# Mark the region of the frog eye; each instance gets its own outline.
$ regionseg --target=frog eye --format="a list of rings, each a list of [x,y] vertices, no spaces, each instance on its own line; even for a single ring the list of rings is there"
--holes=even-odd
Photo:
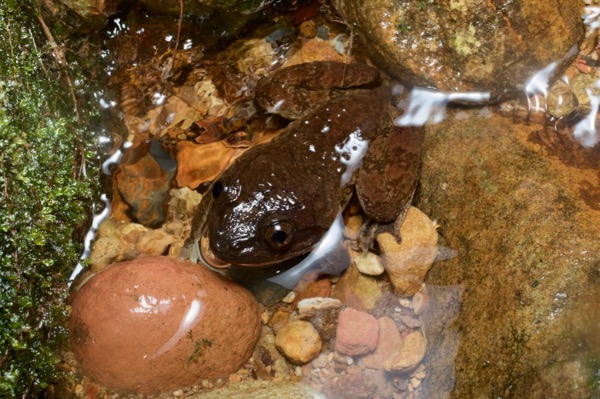
[[[289,245],[293,238],[295,228],[293,223],[289,221],[283,220],[274,220],[268,225],[267,225],[263,232],[264,238],[268,245],[274,249],[282,249]]]

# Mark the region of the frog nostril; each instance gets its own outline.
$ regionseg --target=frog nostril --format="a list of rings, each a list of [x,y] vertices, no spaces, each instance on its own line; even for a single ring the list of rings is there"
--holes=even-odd
[[[217,199],[220,195],[224,188],[222,183],[219,179],[219,181],[215,182],[212,188],[212,195],[214,199]]]

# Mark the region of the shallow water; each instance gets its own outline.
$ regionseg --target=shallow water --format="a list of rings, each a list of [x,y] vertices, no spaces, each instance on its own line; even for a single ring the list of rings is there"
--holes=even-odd
[[[395,86],[395,103],[403,113],[394,120],[397,126],[427,126],[422,180],[413,204],[433,219],[441,239],[434,248],[438,257],[423,288],[408,295],[397,295],[387,275],[370,276],[356,272],[356,277],[338,277],[342,270],[333,273],[334,294],[345,306],[359,307],[378,318],[392,318],[403,337],[416,331],[428,339],[426,358],[407,370],[387,372],[365,366],[364,357],[336,353],[332,335],[339,310],[295,317],[311,320],[328,338],[320,356],[303,366],[293,365],[264,342],[273,337],[272,320],[278,309],[292,309],[293,295],[282,299],[333,243],[351,242],[358,232],[349,227],[351,218],[361,213],[355,210],[340,213],[330,231],[312,253],[286,272],[282,266],[271,271],[268,279],[259,271],[258,283],[247,284],[263,305],[265,327],[256,353],[239,372],[227,378],[199,381],[198,386],[173,389],[159,397],[204,397],[214,388],[258,379],[272,382],[274,388],[282,379],[323,391],[331,397],[357,394],[361,389],[374,390],[369,397],[451,397],[451,392],[469,392],[464,387],[479,380],[477,376],[466,382],[464,369],[477,362],[504,377],[492,391],[499,397],[511,397],[512,389],[528,377],[561,372],[535,354],[543,344],[562,352],[537,335],[551,334],[562,335],[565,342],[583,348],[576,356],[557,355],[557,364],[578,369],[586,385],[596,385],[600,352],[594,335],[598,281],[598,248],[585,236],[593,233],[599,205],[598,159],[596,121],[598,97],[587,91],[592,111],[571,121],[546,119],[545,126],[521,122],[518,107],[509,113],[516,121],[491,113],[497,106],[477,105],[489,98],[489,93],[441,93],[426,89]],[[140,222],[140,213],[156,214],[141,235],[160,229],[164,236],[175,237],[168,245],[149,244],[121,250],[112,260],[122,260],[141,255],[178,255],[190,231],[190,212],[216,175],[246,150],[270,139],[286,123],[256,109],[251,100],[257,80],[300,54],[306,38],[296,38],[285,22],[246,31],[246,42],[215,41],[213,24],[194,29],[193,21],[186,19],[177,33],[177,18],[133,13],[114,19],[105,36],[107,92],[96,95],[100,106],[120,116],[127,134],[111,138],[114,149],[103,165],[103,171],[114,176],[112,205],[103,197],[106,207],[95,216],[82,261],[91,255],[92,275],[107,265],[93,262],[101,256],[91,248],[92,237],[125,237],[124,226]],[[320,20],[320,34],[330,38],[320,56],[334,55],[342,61],[364,57],[358,44],[353,44],[344,26]],[[545,110],[552,72],[556,65],[551,64],[522,85],[526,88],[520,107],[531,112]],[[215,172],[195,181],[191,191],[181,188],[182,175],[168,177],[171,162],[191,162],[191,158],[202,161],[194,168],[216,168]],[[151,356],[156,358],[176,344],[197,320],[198,308],[193,301],[169,340]],[[479,334],[498,334],[500,359],[513,359],[515,364],[495,364],[493,352],[483,353],[468,348]],[[343,186],[369,147],[357,136],[349,138],[345,151],[353,154],[344,163]],[[183,159],[182,142],[199,143],[211,149]],[[486,267],[514,268],[515,280],[499,281]],[[554,269],[545,265],[559,257],[545,253],[555,247],[567,261]],[[395,255],[378,248],[374,251],[388,270]],[[70,280],[92,278],[78,265]],[[243,131],[242,145],[232,145],[226,140]],[[153,204],[134,203],[127,188]],[[469,328],[473,325],[488,323],[497,331]],[[509,160],[523,164],[521,173],[512,171]],[[110,219],[114,225],[103,232],[99,224]],[[519,152],[502,158],[497,153],[500,149]],[[563,191],[553,188],[570,180],[574,183]],[[528,325],[511,325],[518,318],[526,318]],[[303,287],[309,287],[317,277],[311,275]],[[571,234],[566,244],[556,237]],[[506,317],[493,313],[499,309],[509,312]],[[455,134],[444,143],[444,132]],[[139,165],[129,172],[122,165]],[[151,148],[160,143],[160,156]],[[120,397],[109,390],[104,397]],[[494,292],[498,292],[498,308],[494,303]],[[468,204],[460,202],[461,189]],[[518,237],[513,240],[499,238],[504,235]],[[553,292],[552,298],[537,298]],[[419,307],[424,296],[425,310]],[[146,142],[150,150],[140,150]],[[510,216],[522,213],[522,219]]]

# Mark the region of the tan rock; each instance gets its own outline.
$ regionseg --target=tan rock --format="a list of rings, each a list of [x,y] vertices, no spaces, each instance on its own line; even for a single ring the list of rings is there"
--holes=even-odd
[[[148,255],[165,255],[170,245],[175,241],[176,241],[176,237],[170,235],[163,230],[151,230],[146,233],[140,238],[138,244],[137,242],[136,248],[141,254]]]
[[[354,262],[361,273],[366,275],[377,276],[383,274],[385,270],[380,257],[370,251],[366,251],[359,255],[354,258]]]
[[[89,260],[92,272],[98,272],[109,265],[118,258],[122,251],[122,245],[120,240],[114,237],[100,237],[93,245]]]
[[[401,346],[402,340],[400,333],[397,328],[394,320],[388,317],[382,317],[377,320],[379,327],[379,337],[377,345],[374,352],[366,355],[362,359],[366,367],[376,369],[385,369],[385,363],[391,361],[399,350]]]
[[[312,298],[307,298],[299,301],[297,305],[298,313],[302,315],[305,314],[313,314],[320,310],[337,309],[341,308],[343,306],[341,301],[337,299],[333,298],[314,297]]]
[[[424,336],[419,331],[414,331],[405,336],[396,352],[392,358],[385,360],[384,365],[385,369],[392,372],[406,372],[415,369],[422,361],[425,355],[427,346],[427,342]]]
[[[272,329],[276,335],[280,329],[289,322],[290,317],[292,312],[285,307],[279,307],[273,314],[271,318],[268,323],[268,324]]]
[[[376,238],[381,250],[384,266],[397,293],[401,295],[412,295],[418,291],[423,283],[426,275],[437,255],[437,248],[438,236],[435,224],[423,212],[411,206],[400,229],[401,242],[397,243],[395,237],[388,233],[382,233]]]
[[[331,296],[338,299],[346,305],[364,311],[373,309],[377,301],[382,295],[381,289],[376,280],[369,276],[366,276],[360,273],[355,265],[351,265],[346,271],[335,286]]]
[[[72,314],[68,325],[74,351],[86,375],[99,384],[112,388],[151,394],[197,383],[204,378],[227,376],[236,370],[250,357],[259,334],[260,326],[258,305],[250,293],[241,287],[193,263],[165,257],[147,257],[128,262],[113,264],[90,279],[75,295],[72,302]]]
[[[320,336],[311,323],[300,320],[296,320],[288,323],[282,327],[276,335],[275,344],[278,350],[288,359],[293,363],[302,364],[306,363],[314,358],[320,353],[322,345]]]
[[[201,183],[211,181],[224,170],[233,156],[236,152],[236,150],[225,146],[223,143],[219,142],[210,143],[201,145],[186,141],[177,142],[177,161],[178,167],[176,179],[177,184],[180,188],[184,186],[193,189],[197,188]]]

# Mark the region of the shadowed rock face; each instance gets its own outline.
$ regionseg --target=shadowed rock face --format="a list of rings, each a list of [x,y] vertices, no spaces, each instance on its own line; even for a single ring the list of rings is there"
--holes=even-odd
[[[152,394],[194,384],[205,378],[225,377],[237,370],[251,355],[260,330],[259,308],[251,294],[243,288],[196,264],[167,257],[146,257],[127,262],[115,263],[90,279],[75,295],[72,302],[72,314],[69,325],[73,349],[86,375],[99,384],[114,389]]]
[[[417,205],[441,226],[439,231],[448,246],[458,251],[457,258],[433,264],[426,283],[441,286],[459,285],[462,292],[462,308],[452,328],[459,341],[454,366],[456,381],[450,398],[506,397],[596,397],[599,393],[591,391],[600,356],[597,339],[600,289],[600,245],[600,212],[591,205],[583,188],[599,185],[597,162],[565,163],[557,147],[551,152],[535,140],[539,128],[512,124],[509,120],[494,116],[490,118],[473,117],[460,121],[455,119],[427,128],[423,171]],[[577,149],[572,145],[573,159],[585,159],[598,155],[597,151]],[[449,359],[428,356],[432,370]],[[426,387],[425,392],[436,392],[435,387]],[[578,151],[585,151],[588,156],[576,156]]]
[[[564,66],[572,57],[566,57],[570,49],[583,38],[583,28],[581,20],[581,2],[577,0],[496,0],[483,2],[478,0],[446,0],[442,1],[380,0],[366,2],[357,0],[335,0],[334,4],[346,22],[357,30],[376,63],[397,79],[411,85],[436,88],[443,91],[490,91],[492,100],[514,93],[536,71],[555,61]]]

